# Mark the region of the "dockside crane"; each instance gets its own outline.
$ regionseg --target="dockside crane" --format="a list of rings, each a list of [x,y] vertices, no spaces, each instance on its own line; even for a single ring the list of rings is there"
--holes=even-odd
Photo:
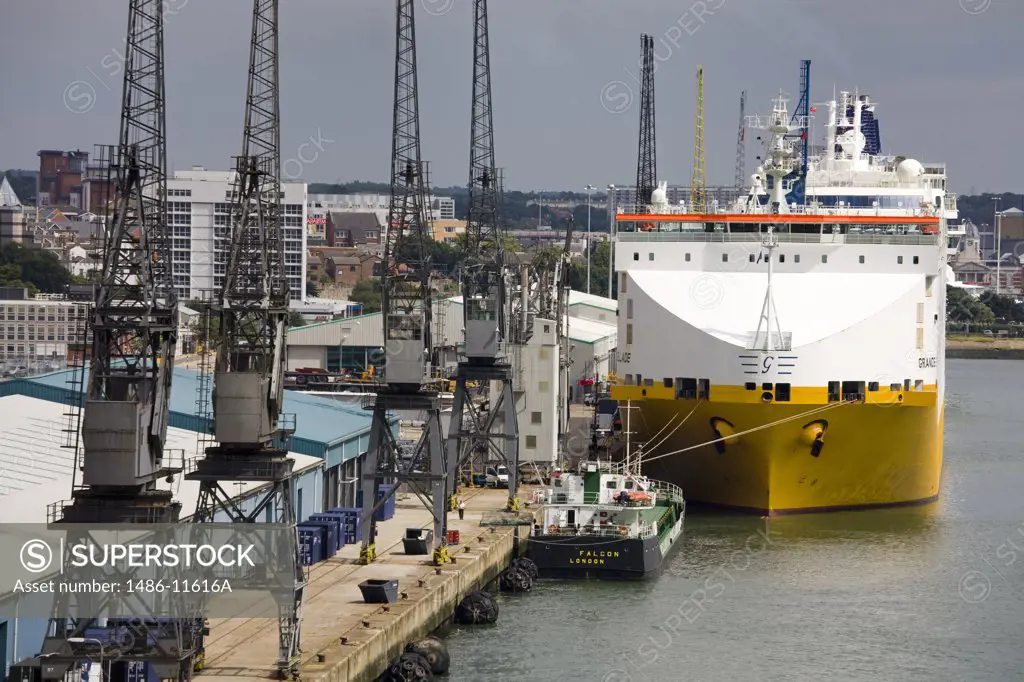
[[[104,227],[103,270],[87,330],[91,343],[87,379],[84,368],[78,379],[84,402],[71,408],[67,445],[76,451],[72,499],[49,505],[48,522],[67,532],[66,545],[104,541],[94,538],[82,525],[119,524],[162,524],[154,532],[155,542],[173,542],[166,525],[178,522],[181,507],[170,490],[157,487],[160,479],[172,480],[183,466],[165,446],[176,336],[178,305],[171,274],[170,234],[167,221],[163,3],[159,0],[130,0],[129,5],[119,139],[118,145],[101,148],[100,156],[115,190],[113,204]],[[161,614],[153,613],[153,602],[139,595],[113,592],[70,594],[62,590],[55,596],[55,606],[42,647],[45,680],[78,675],[78,665],[103,653],[123,663],[148,665],[151,674],[162,679],[183,680],[191,678],[197,633],[180,600],[172,600]],[[85,582],[96,578],[95,568],[79,569],[67,563],[65,580]],[[125,584],[132,573],[111,568],[107,579]]]
[[[362,474],[363,537],[360,559],[364,563],[375,561],[376,511],[398,490],[395,486],[382,495],[381,483],[407,484],[433,513],[433,561],[439,565],[447,563],[447,463],[442,441],[439,387],[429,379],[433,303],[432,299],[430,245],[432,238],[427,221],[426,208],[428,180],[426,166],[421,157],[415,29],[415,0],[396,0],[396,59],[390,206],[382,265],[382,312],[384,331],[383,382],[362,406],[373,411],[370,438]],[[412,457],[402,458],[389,423],[389,412],[418,414],[425,424]]]
[[[237,158],[229,243],[221,248],[228,251],[224,281],[211,306],[220,326],[213,378],[212,404],[215,442],[189,468],[187,478],[201,482],[194,522],[211,523],[218,514],[232,523],[254,523],[264,517],[294,530],[296,523],[293,464],[284,445],[295,429],[294,416],[282,414],[287,329],[290,294],[285,272],[280,211],[281,191],[278,0],[254,0],[242,152]],[[281,584],[271,573],[293,576],[291,598],[278,602],[279,635],[278,678],[298,677],[301,614],[306,578],[300,559],[296,531],[284,547],[260,547],[261,554],[274,564],[268,572],[268,589]],[[234,503],[223,484],[238,481],[268,484],[255,505],[247,512]]]
[[[572,258],[571,247],[575,229],[574,217],[570,216],[567,224],[564,244],[555,268],[553,279],[556,295],[555,302],[556,334],[559,344],[559,381],[561,389],[559,402],[558,431],[560,438],[561,459],[564,460],[569,453],[569,444],[567,440],[570,414],[569,393],[569,385],[571,362],[568,322],[569,300],[569,272]],[[568,462],[562,461],[563,466]]]
[[[656,66],[655,62],[653,37],[644,33],[641,37],[642,51],[642,66],[640,108],[640,121],[636,189],[636,210],[643,212],[650,203],[657,179],[655,109],[654,77]]]
[[[508,511],[518,511],[519,437],[515,400],[512,387],[513,369],[507,356],[509,302],[507,298],[509,280],[503,247],[504,231],[500,216],[501,189],[495,164],[487,0],[474,0],[474,31],[470,155],[469,201],[464,258],[460,279],[464,305],[465,357],[458,365],[447,447],[449,467],[458,472],[471,458],[479,461],[482,469],[491,461],[503,462],[509,471]],[[467,387],[472,382],[489,387],[489,398],[484,402]],[[457,479],[452,475],[450,492],[454,493]],[[528,286],[528,277],[523,277],[522,286]]]

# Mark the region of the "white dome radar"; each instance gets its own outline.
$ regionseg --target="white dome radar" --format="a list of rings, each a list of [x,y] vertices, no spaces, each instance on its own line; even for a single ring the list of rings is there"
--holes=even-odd
[[[917,183],[924,173],[923,165],[918,161],[914,159],[905,159],[899,163],[896,170],[899,180],[904,183]]]
[[[657,187],[653,192],[650,200],[652,205],[667,205],[667,182],[660,182]]]

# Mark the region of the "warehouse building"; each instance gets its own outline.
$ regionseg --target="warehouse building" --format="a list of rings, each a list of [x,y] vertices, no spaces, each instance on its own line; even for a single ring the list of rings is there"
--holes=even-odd
[[[380,312],[289,329],[288,337],[288,369],[315,368],[335,372],[343,371],[358,372],[364,371],[382,359],[379,353],[383,345],[383,321]],[[577,328],[581,345],[573,360],[579,362],[578,373],[583,376],[588,366],[607,376],[609,359],[613,357],[617,334],[617,301],[571,290],[569,300],[569,319],[570,341]],[[434,345],[441,351],[441,366],[447,369],[455,366],[458,361],[457,352],[463,342],[463,307],[461,295],[435,302],[432,327]],[[586,357],[587,350],[595,352],[593,357]]]
[[[71,498],[75,453],[65,446],[69,407],[82,401],[81,370],[68,370],[34,377],[0,382],[0,431],[5,435],[0,444],[0,518],[7,523],[46,523],[49,505]],[[295,415],[296,431],[287,444],[289,455],[295,462],[295,504],[299,520],[336,506],[354,506],[358,477],[369,442],[370,416],[361,410],[329,400],[286,391],[283,412]],[[176,368],[172,384],[167,447],[180,462],[200,456],[211,428],[209,399],[199,401],[199,373]],[[7,672],[11,664],[39,652],[45,631],[46,619],[17,617],[27,612],[26,603],[12,598],[0,599],[0,649]],[[194,514],[199,496],[199,484],[177,475],[168,485],[182,505],[183,520]],[[242,510],[252,511],[266,490],[266,484],[237,482],[225,486]],[[397,417],[391,424],[397,434]]]
[[[570,317],[581,318],[609,324],[613,326],[617,326],[617,316],[618,304],[617,300],[571,290],[569,296],[568,308]]]
[[[383,346],[383,320],[380,312],[324,322],[290,329],[288,333],[288,369],[315,368],[334,372],[347,371],[357,373],[364,371],[381,362],[380,350]],[[434,302],[432,325],[432,335],[435,346],[441,353],[443,367],[457,365],[456,350],[462,342],[463,313],[461,296]]]
[[[44,382],[31,385],[32,380],[16,380],[3,383],[4,397],[0,397],[0,431],[5,435],[0,441],[0,518],[7,524],[43,524],[47,522],[48,507],[71,499],[74,468],[74,451],[66,446],[69,405],[47,398],[31,397],[25,393],[56,395]],[[13,663],[36,654],[41,648],[47,622],[45,618],[19,618],[19,613],[45,613],[52,605],[52,595],[9,593],[0,597],[0,648],[7,673]],[[289,457],[294,460],[296,510],[300,519],[323,510],[325,505],[324,460],[318,457],[290,452]],[[173,463],[199,456],[197,433],[178,427],[169,427],[166,444]],[[171,483],[161,482],[161,486],[174,492],[175,499],[182,504],[181,516],[184,521],[194,514],[199,498],[200,483],[176,475]],[[224,487],[241,509],[250,513],[265,494],[268,484],[236,482]],[[9,534],[4,543],[16,549],[24,544]],[[16,530],[19,526],[6,526],[5,535]],[[230,520],[224,515],[215,520],[223,522]]]
[[[610,372],[614,370],[614,354],[617,342],[617,326],[610,324],[581,317],[570,317],[567,334],[569,338],[570,354],[569,385],[574,388],[571,392],[573,399],[581,399],[581,395],[589,391],[589,387],[605,382]]]
[[[537,319],[535,323],[535,335],[528,346],[516,351],[520,355],[513,364],[519,369],[513,378],[520,435],[520,452],[523,459],[555,461],[558,429],[556,417],[560,387],[558,382],[559,350],[553,321]],[[379,372],[383,342],[383,323],[381,312],[290,329],[288,336],[288,369],[313,368],[336,372],[346,371],[358,374],[374,366]],[[571,365],[566,390],[570,399],[582,400],[582,396],[592,385],[606,381],[613,367],[617,335],[617,301],[572,291],[569,298],[567,334],[569,338]],[[458,363],[458,352],[463,343],[463,297],[457,296],[435,302],[432,324],[433,341],[439,353],[441,370],[450,372]]]
[[[357,407],[342,404],[332,400],[286,391],[282,413],[290,417],[294,415],[295,431],[285,446],[290,452],[315,458],[323,462],[322,488],[317,497],[328,507],[354,505],[357,478],[361,473],[362,457],[368,449],[371,423],[370,415]],[[199,435],[212,433],[211,407],[208,391],[200,403],[199,372],[187,369],[175,369],[170,400],[169,427],[193,433],[194,446],[198,446]],[[0,396],[20,395],[48,401],[65,407],[81,400],[81,371],[70,370],[0,383]],[[391,423],[397,435],[398,421],[396,416]]]

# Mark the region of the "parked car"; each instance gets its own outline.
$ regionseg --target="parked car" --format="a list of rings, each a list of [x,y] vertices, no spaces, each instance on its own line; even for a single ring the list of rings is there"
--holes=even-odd
[[[509,470],[503,465],[495,467],[488,467],[486,470],[485,481],[487,486],[493,488],[503,487],[507,488],[509,484]]]

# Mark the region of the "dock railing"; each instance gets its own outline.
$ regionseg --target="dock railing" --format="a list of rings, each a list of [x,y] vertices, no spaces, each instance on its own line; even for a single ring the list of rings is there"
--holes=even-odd
[[[553,491],[544,503],[550,506],[556,506],[563,505],[568,506],[591,505],[616,508],[641,509],[654,507],[654,498],[646,501],[632,500],[625,502],[619,501],[616,496],[611,500],[601,501],[601,492],[593,493],[584,492],[581,500],[579,495],[573,495]],[[641,493],[646,492],[638,490],[625,492]]]
[[[648,479],[650,490],[673,501],[685,504],[685,499],[682,488],[677,485],[660,480]]]
[[[883,232],[860,232],[841,234],[834,234],[830,232],[816,233],[799,233],[779,232],[775,234],[779,243],[898,245],[908,246],[936,244],[939,235],[931,234],[899,234]],[[761,243],[763,235],[758,232],[707,232],[695,230],[677,230],[667,229],[663,231],[641,232],[629,232],[620,230],[616,238],[620,242],[627,243],[670,242],[728,243]]]
[[[540,535],[572,537],[585,536],[593,536],[613,538],[621,538],[638,537],[642,539],[656,536],[658,532],[656,523],[641,523],[637,526],[610,524],[599,525],[563,526],[551,525],[546,528],[538,527],[534,534]]]

